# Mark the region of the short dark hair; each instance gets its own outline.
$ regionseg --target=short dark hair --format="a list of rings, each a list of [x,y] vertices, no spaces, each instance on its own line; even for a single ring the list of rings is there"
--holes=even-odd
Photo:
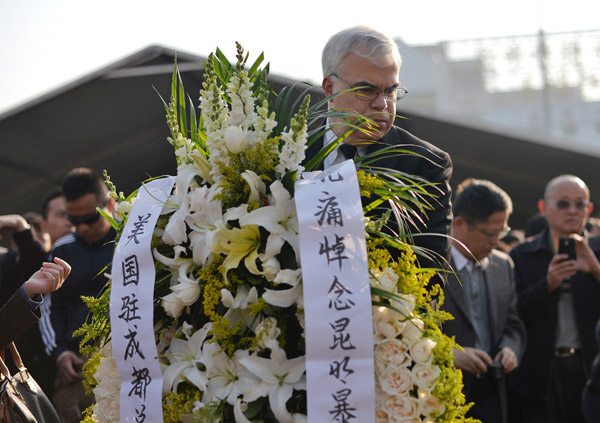
[[[512,211],[512,201],[506,192],[490,181],[470,178],[462,182],[457,188],[456,194],[453,203],[453,212],[455,217],[458,216],[471,223],[476,223],[486,221],[493,213],[506,211],[509,215]]]
[[[62,191],[66,201],[68,202],[76,200],[90,193],[94,194],[101,203],[107,200],[108,189],[102,177],[92,169],[80,167],[82,168],[76,168],[68,172],[62,184]]]
[[[42,233],[41,222],[43,217],[39,214],[34,212],[28,212],[23,215],[24,218],[31,227],[39,233]]]
[[[41,210],[42,218],[47,221],[48,215],[49,203],[56,198],[64,196],[60,188],[56,187],[47,195],[43,201],[41,206]]]

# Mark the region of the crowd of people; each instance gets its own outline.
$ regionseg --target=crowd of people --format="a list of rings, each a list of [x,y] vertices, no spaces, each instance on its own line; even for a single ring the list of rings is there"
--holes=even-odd
[[[471,178],[461,182],[453,194],[449,186],[453,163],[446,152],[394,125],[397,101],[407,93],[399,80],[401,60],[396,43],[384,34],[367,27],[352,27],[333,35],[323,50],[323,88],[330,110],[350,111],[372,118],[372,127],[351,131],[321,164],[323,170],[349,158],[360,162],[364,156],[373,157],[370,165],[398,170],[432,183],[427,189],[437,200],[431,201],[432,209],[412,221],[411,232],[428,234],[414,237],[415,245],[431,254],[419,257],[421,266],[442,268],[433,282],[443,286],[445,300],[440,305],[455,317],[442,326],[444,332],[455,337],[460,347],[455,349],[455,365],[463,371],[465,399],[474,404],[469,413],[484,422],[600,422],[600,361],[597,357],[600,338],[600,237],[592,217],[593,206],[586,183],[574,175],[560,175],[549,181],[538,203],[540,214],[535,232],[507,231],[513,204],[506,192],[490,181]],[[14,245],[0,256],[0,300],[2,321],[1,348],[14,339],[22,346],[25,364],[54,402],[63,422],[78,422],[93,399],[83,388],[81,368],[86,358],[79,355],[79,340],[71,335],[85,322],[88,312],[80,296],[96,296],[105,285],[114,248],[115,231],[97,210],[112,214],[115,205],[102,178],[90,168],[76,168],[66,175],[61,188],[51,192],[41,207],[41,215],[0,215],[0,234],[11,234]],[[349,132],[351,126],[343,117],[332,117],[324,123],[324,136],[307,149],[307,160]],[[558,249],[564,238],[573,246],[574,257]],[[384,147],[397,146],[416,154],[397,153],[385,154]],[[389,235],[396,235],[398,227],[390,226]],[[68,281],[59,289],[68,274]]]

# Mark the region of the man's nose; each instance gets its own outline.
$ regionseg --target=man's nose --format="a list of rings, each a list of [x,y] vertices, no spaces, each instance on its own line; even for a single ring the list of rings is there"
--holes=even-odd
[[[383,92],[379,92],[376,98],[371,102],[371,106],[375,109],[380,110],[382,110],[386,108],[388,104],[388,99],[387,101]]]

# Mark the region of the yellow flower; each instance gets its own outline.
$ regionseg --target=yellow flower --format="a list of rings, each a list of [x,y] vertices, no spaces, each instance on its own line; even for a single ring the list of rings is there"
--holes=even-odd
[[[241,260],[244,259],[244,264],[249,271],[254,274],[262,274],[255,264],[258,257],[258,249],[260,245],[260,233],[257,225],[247,225],[240,228],[232,228],[230,229],[225,226],[220,227],[216,234],[214,243],[212,249],[214,253],[227,255],[222,265],[223,269],[223,275],[227,280],[226,275],[228,270],[237,268]]]

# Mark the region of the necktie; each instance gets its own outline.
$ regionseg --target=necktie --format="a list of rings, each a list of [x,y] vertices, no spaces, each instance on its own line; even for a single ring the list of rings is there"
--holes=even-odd
[[[339,149],[342,153],[346,159],[354,159],[355,156],[357,151],[357,147],[344,143],[342,143],[339,147]]]

